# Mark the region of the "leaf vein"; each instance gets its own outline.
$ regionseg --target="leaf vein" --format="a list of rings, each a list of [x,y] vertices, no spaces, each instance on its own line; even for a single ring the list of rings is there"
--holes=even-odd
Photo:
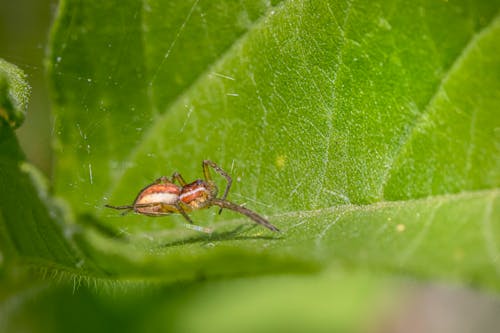
[[[339,29],[341,36],[342,43],[339,47],[339,50],[337,56],[337,63],[334,71],[332,83],[333,85],[331,94],[334,100],[334,106],[331,107],[325,106],[327,113],[326,117],[327,121],[327,133],[325,139],[326,144],[321,171],[318,177],[321,181],[321,186],[318,186],[313,202],[318,202],[319,197],[324,189],[325,176],[328,168],[330,157],[330,149],[332,136],[333,120],[334,113],[333,109],[336,105],[335,101],[338,89],[338,77],[341,70],[341,64],[343,63],[343,59],[346,42],[346,28],[350,15],[352,6],[354,1],[350,1],[348,5],[342,25],[341,27],[339,24]],[[328,7],[331,14],[338,25],[336,18],[332,10]],[[323,95],[320,93],[320,97],[324,104],[325,104]],[[321,91],[318,86],[316,90]],[[317,87],[315,80],[314,83]]]
[[[258,26],[277,9],[286,1],[282,1],[273,6],[268,7],[267,11],[259,18],[254,21],[245,32],[234,40],[226,49],[221,51],[220,55],[215,60],[215,61],[207,65],[206,69],[202,72],[175,97],[164,110],[168,110],[185,96],[199,80],[209,74],[211,68],[215,67],[217,63],[221,62],[232,49],[243,41],[249,33]],[[151,121],[151,125],[143,133],[142,137],[137,140],[137,144],[131,148],[129,155],[122,161],[132,161],[137,154],[138,154],[143,142],[145,142],[149,136],[154,135],[154,129],[168,113],[164,112]],[[115,191],[122,178],[125,174],[129,166],[128,166],[116,173],[114,181],[110,183],[110,185],[106,193],[105,197],[110,197]],[[152,108],[154,106],[152,92],[152,84],[148,90],[148,98]],[[142,26],[142,34],[145,35],[144,23]],[[101,212],[104,207],[100,207]],[[143,10],[144,13],[144,6],[142,6]],[[145,17],[142,14],[142,19]]]
[[[411,139],[417,132],[418,126],[430,120],[429,119],[429,115],[437,99],[442,97],[447,98],[445,86],[454,72],[459,68],[481,38],[492,29],[494,28],[495,21],[499,19],[499,14],[497,13],[489,23],[483,27],[480,31],[473,34],[455,60],[442,77],[434,93],[429,99],[424,109],[406,132],[402,135],[396,148],[393,153],[389,163],[386,167],[383,173],[377,195],[379,200],[383,201],[385,188],[390,178],[392,172],[397,165],[398,160],[402,154],[406,146],[410,143]]]

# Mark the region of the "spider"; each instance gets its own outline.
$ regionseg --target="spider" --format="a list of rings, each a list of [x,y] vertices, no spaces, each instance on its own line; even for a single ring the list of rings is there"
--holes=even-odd
[[[186,182],[179,172],[175,172],[171,178],[163,176],[141,190],[134,201],[132,205],[117,206],[105,205],[105,207],[118,210],[133,211],[139,214],[155,217],[169,215],[173,213],[179,213],[197,230],[204,231],[208,229],[195,226],[188,214],[188,212],[214,206],[220,207],[219,214],[226,208],[247,216],[255,222],[273,231],[277,232],[280,230],[270,223],[264,218],[246,207],[225,200],[232,184],[232,178],[222,169],[216,164],[209,160],[204,160],[202,164],[204,177],[204,180],[198,179],[190,183]],[[226,179],[227,185],[221,198],[217,198],[218,189],[210,174],[209,168],[213,169],[220,175]]]

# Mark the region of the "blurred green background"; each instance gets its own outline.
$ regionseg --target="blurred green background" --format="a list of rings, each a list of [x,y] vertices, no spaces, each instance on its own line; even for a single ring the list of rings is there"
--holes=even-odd
[[[19,141],[29,160],[50,177],[52,156],[50,145],[52,132],[51,128],[50,101],[45,76],[44,63],[49,28],[57,7],[57,1],[37,0],[19,0],[13,1],[1,0],[0,5],[0,57],[18,66],[24,70],[32,87],[32,95],[25,123],[17,131]],[[425,286],[417,284],[415,289],[409,290],[409,295],[399,307],[400,311],[391,317],[391,321],[369,331],[378,332],[493,332],[500,328],[500,303],[497,297],[457,287]],[[46,321],[50,316],[60,313],[62,307],[77,309],[87,316],[93,316],[100,312],[95,318],[96,325],[106,323],[106,314],[113,314],[115,323],[119,317],[127,316],[132,317],[134,313],[133,302],[119,306],[112,302],[107,302],[93,290],[82,287],[84,291],[70,304],[58,304],[53,308],[44,308],[43,296],[39,298],[20,311],[4,311],[16,302],[15,292],[6,299],[0,299],[0,315],[12,315],[20,323],[26,320],[26,316],[31,316],[25,326],[21,325],[17,326],[20,331],[29,331],[33,324],[38,322],[37,316],[47,316],[42,321]],[[33,286],[34,290],[45,290],[45,286]],[[47,331],[59,325],[53,323],[46,327]],[[45,297],[57,299],[58,295],[55,293]],[[71,324],[61,323],[62,327],[71,328]],[[175,309],[175,301],[166,307]],[[64,290],[60,293],[70,294],[72,290]],[[26,295],[20,295],[20,301],[26,299]],[[50,318],[56,323],[58,318]],[[63,322],[69,321],[67,316]]]
[[[51,128],[49,98],[43,62],[46,50],[49,29],[57,7],[57,1],[51,0],[0,0],[0,57],[22,69],[28,76],[28,80],[32,88],[32,93],[26,119],[23,125],[16,131],[21,145],[29,161],[33,163],[47,175],[50,175],[52,156],[50,146]]]

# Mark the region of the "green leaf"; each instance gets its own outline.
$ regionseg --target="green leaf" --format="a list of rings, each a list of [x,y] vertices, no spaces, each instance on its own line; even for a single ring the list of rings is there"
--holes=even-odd
[[[105,1],[62,0],[52,33],[48,65],[54,109],[56,163],[53,194],[35,170],[25,163],[11,128],[0,118],[0,227],[1,275],[0,330],[11,331],[145,331],[235,331],[278,331],[282,322],[299,330],[356,331],[363,329],[360,318],[385,318],[379,311],[386,295],[401,297],[400,276],[426,281],[465,284],[496,291],[500,290],[500,196],[500,119],[497,115],[500,103],[500,1],[345,1]],[[131,204],[139,190],[160,176],[179,171],[188,181],[202,176],[201,160],[212,159],[235,179],[229,199],[265,215],[283,231],[275,234],[226,209],[220,217],[214,209],[191,213],[195,223],[216,229],[210,236],[184,228],[182,216],[152,218],[105,209],[104,204]],[[49,274],[47,281],[63,280],[62,286],[36,280],[28,273],[19,277],[19,268],[32,267]],[[84,320],[79,325],[67,311],[79,312]]]
[[[47,190],[39,180],[37,189],[32,182],[33,177],[40,179],[33,167],[25,162],[12,129],[6,121],[0,118],[0,183],[2,190],[0,194],[0,269],[4,264],[8,267],[21,263],[25,266],[35,267],[44,271],[72,272],[80,274],[86,271],[86,266],[74,246],[69,234],[64,235],[62,225],[62,212],[56,204],[48,197]]]
[[[0,117],[6,120],[11,126],[15,128],[21,125],[24,119],[27,109],[30,92],[30,87],[26,80],[26,76],[22,70],[0,58]]]
[[[400,272],[420,277],[458,281],[498,289],[499,262],[498,187],[500,180],[500,120],[496,114],[500,99],[500,22],[498,1],[412,2],[295,1],[291,2],[205,2],[197,1],[169,3],[149,1],[127,3],[62,1],[53,34],[49,66],[56,112],[57,156],[55,191],[69,202],[80,223],[89,223],[122,236],[120,240],[90,229],[79,240],[88,258],[112,279],[141,280],[156,279],[171,280],[210,276],[312,271],[337,263],[384,272]],[[104,204],[130,204],[139,190],[158,177],[180,171],[188,181],[202,176],[201,160],[213,159],[233,176],[235,183],[229,198],[269,217],[284,233],[274,235],[229,211],[218,217],[214,210],[191,214],[196,223],[213,226],[217,231],[209,237],[180,228],[181,217],[156,218],[127,215],[103,208]]]

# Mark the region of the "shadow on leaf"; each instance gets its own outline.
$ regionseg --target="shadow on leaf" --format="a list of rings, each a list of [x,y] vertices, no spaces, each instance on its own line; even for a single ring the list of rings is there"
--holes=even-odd
[[[232,230],[221,232],[214,232],[210,234],[201,234],[188,238],[174,241],[170,242],[160,245],[160,247],[165,248],[185,245],[188,244],[199,243],[203,242],[208,243],[220,242],[232,240],[279,240],[283,239],[283,237],[277,236],[253,235],[255,236],[247,235],[245,234],[255,228],[260,226],[254,225],[247,227],[243,225],[240,225]]]

